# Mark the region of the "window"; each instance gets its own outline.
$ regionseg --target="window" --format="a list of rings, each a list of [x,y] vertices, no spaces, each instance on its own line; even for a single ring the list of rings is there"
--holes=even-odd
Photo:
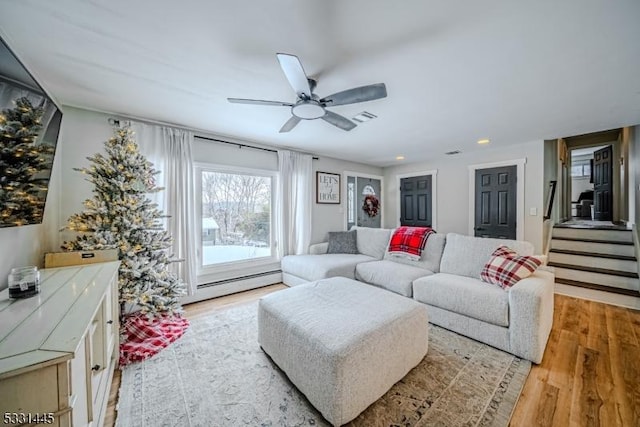
[[[571,176],[574,177],[589,177],[591,172],[591,168],[590,163],[585,163],[583,164],[573,164],[571,167]]]
[[[200,268],[209,268],[220,264],[233,263],[264,258],[270,259],[274,253],[274,240],[272,236],[273,225],[272,218],[272,205],[275,173],[260,171],[218,169],[213,167],[202,167],[197,169],[201,222],[199,259],[200,257]]]
[[[348,212],[348,217],[347,222],[350,224],[355,224],[355,181],[353,182],[348,182],[347,199],[348,209],[347,214]]]

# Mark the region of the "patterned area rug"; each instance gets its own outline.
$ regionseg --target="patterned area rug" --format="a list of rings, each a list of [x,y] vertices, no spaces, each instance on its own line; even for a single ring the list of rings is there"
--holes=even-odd
[[[257,343],[257,302],[194,318],[190,327],[181,339],[151,359],[128,366],[123,370],[116,427],[192,426],[325,426],[329,425],[262,350]],[[531,366],[529,362],[430,324],[429,350],[422,362],[349,425],[358,426],[507,426],[514,407]]]

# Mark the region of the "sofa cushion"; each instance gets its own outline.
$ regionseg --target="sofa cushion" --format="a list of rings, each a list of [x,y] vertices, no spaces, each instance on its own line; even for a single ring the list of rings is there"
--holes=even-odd
[[[311,244],[309,247],[309,254],[316,254],[314,255],[322,254],[326,254],[328,249],[328,242],[320,242],[322,243]]]
[[[327,253],[330,254],[340,253],[345,254],[358,254],[356,241],[357,235],[355,230],[350,231],[334,232],[329,232]]]
[[[358,253],[372,257],[379,260],[382,259],[387,248],[391,235],[392,230],[388,229],[361,227],[353,227],[351,228],[357,230],[357,243]]]
[[[482,270],[491,257],[492,253],[500,246],[505,245],[516,251],[520,255],[532,255],[534,249],[532,244],[526,241],[522,241],[488,238],[481,238],[470,236],[466,236],[454,233],[448,233],[446,237],[446,242],[442,256],[440,268],[440,272],[480,279]]]
[[[428,239],[419,260],[414,260],[388,252],[385,253],[384,258],[386,260],[428,270],[435,273],[440,272],[440,264],[446,238],[445,234],[431,234]]]
[[[505,246],[501,246],[493,252],[492,256],[481,272],[481,279],[488,283],[499,285],[504,289],[508,289],[522,279],[530,276],[542,263],[540,260],[532,256],[519,256],[516,252]]]
[[[380,287],[407,297],[411,297],[413,292],[412,289],[412,284],[415,279],[432,274],[434,273],[425,269],[407,265],[399,264],[388,260],[372,261],[356,265],[356,279],[363,282]]]
[[[444,273],[439,273],[433,275],[417,279],[413,283],[413,298],[420,302],[503,327],[509,327],[509,293],[496,286],[474,278]]]
[[[309,281],[317,280],[330,277],[341,276],[353,279],[355,278],[355,268],[358,263],[371,261],[375,261],[375,258],[360,254],[323,254],[321,255],[291,255],[283,257],[281,263],[281,267],[282,271],[299,277]]]

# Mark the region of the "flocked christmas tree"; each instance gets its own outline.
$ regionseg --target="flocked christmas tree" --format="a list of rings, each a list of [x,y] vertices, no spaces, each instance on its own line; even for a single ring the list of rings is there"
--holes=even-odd
[[[36,144],[36,140],[42,129],[41,119],[44,111],[42,104],[34,107],[25,96],[16,100],[15,108],[4,109],[0,115],[0,226],[7,225],[22,225],[41,222],[44,209],[45,198],[42,193],[46,191],[46,184],[48,180],[39,176],[40,172],[49,168],[50,158],[54,151],[53,146],[42,144]]]
[[[162,227],[163,212],[145,194],[163,190],[156,186],[154,177],[158,173],[150,162],[140,153],[129,127],[116,127],[112,138],[105,143],[106,154],[96,154],[88,158],[93,165],[87,168],[75,169],[87,175],[87,180],[94,184],[94,197],[84,202],[85,210],[70,217],[66,228],[80,233],[75,240],[64,242],[63,250],[90,250],[117,249],[121,263],[119,274],[119,298],[122,307],[136,305],[148,315],[180,313],[179,297],[185,294],[185,285],[169,270],[169,264],[176,261],[168,251],[173,239]]]

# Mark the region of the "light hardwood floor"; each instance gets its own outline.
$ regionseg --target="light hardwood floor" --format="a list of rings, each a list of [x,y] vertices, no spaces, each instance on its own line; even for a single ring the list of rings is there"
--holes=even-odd
[[[516,407],[511,423],[512,427],[547,426],[573,426],[578,427],[595,426],[625,426],[640,427],[640,311],[559,295],[555,295],[554,323],[550,338],[541,364],[533,366]],[[192,304],[185,306],[186,317],[193,319],[212,311],[256,300],[262,296],[287,287],[283,285],[273,285],[258,289]],[[110,397],[104,427],[114,426],[117,394],[120,384],[120,371],[117,370],[112,383]]]

